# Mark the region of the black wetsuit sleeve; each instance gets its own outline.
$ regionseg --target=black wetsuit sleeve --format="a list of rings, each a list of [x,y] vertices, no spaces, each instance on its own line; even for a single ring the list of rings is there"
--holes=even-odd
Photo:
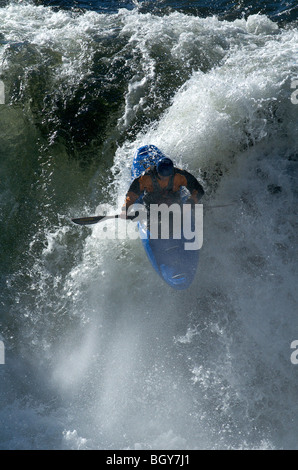
[[[130,186],[128,190],[128,192],[133,192],[138,195],[142,194],[141,193],[140,185],[139,181],[139,177],[134,180],[133,181]]]
[[[190,192],[191,194],[194,190],[198,193],[197,195],[198,199],[202,198],[205,192],[202,186],[194,176],[185,170],[182,173],[185,177],[187,181],[187,188]]]

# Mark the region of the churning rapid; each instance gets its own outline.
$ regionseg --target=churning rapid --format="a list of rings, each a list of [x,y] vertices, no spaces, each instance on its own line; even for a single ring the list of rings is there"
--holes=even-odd
[[[1,310],[0,338],[5,346],[5,364],[0,365],[0,449],[297,449],[298,409],[298,366],[291,361],[291,342],[298,339],[297,298],[297,97],[293,84],[298,78],[298,34],[295,20],[281,23],[259,13],[228,20],[212,16],[201,17],[177,11],[162,14],[141,11],[136,1],[133,8],[109,13],[78,9],[64,10],[16,0],[0,7],[0,77],[5,86],[5,104],[0,105]],[[112,240],[104,237],[101,225],[80,228],[71,223],[71,217],[95,215],[104,204],[119,210],[129,184],[132,159],[137,146],[154,143],[178,165],[193,173],[204,184],[204,240],[196,279],[188,291],[175,291],[163,284],[151,266],[138,239]]]

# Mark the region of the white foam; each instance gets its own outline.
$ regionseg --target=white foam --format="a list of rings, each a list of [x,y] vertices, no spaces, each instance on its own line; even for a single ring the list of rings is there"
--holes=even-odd
[[[188,292],[176,292],[162,284],[146,258],[139,240],[112,241],[99,239],[96,226],[90,235],[83,234],[76,262],[63,270],[59,263],[68,257],[68,235],[74,236],[74,230],[57,228],[37,234],[28,257],[35,262],[25,268],[35,309],[29,312],[30,302],[22,304],[22,316],[28,319],[29,355],[50,394],[59,395],[61,406],[39,411],[14,402],[2,412],[3,420],[10,419],[5,444],[9,447],[40,447],[50,443],[55,447],[80,448],[269,448],[296,446],[295,422],[297,417],[295,372],[290,361],[290,345],[297,330],[297,312],[295,251],[296,233],[293,209],[295,202],[289,157],[296,152],[297,111],[290,99],[290,79],[296,68],[297,30],[280,30],[266,17],[259,15],[231,22],[197,18],[177,13],[162,17],[123,10],[116,15],[99,15],[90,12],[80,15],[22,4],[0,9],[0,20],[10,45],[28,42],[39,47],[48,45],[61,55],[60,79],[81,77],[87,75],[95,49],[93,34],[107,35],[116,28],[143,60],[127,87],[123,112],[118,126],[129,126],[136,114],[147,107],[145,93],[158,74],[153,52],[162,45],[169,56],[176,60],[178,69],[185,63],[192,64],[197,56],[209,59],[210,63],[193,71],[158,120],[117,149],[113,170],[115,178],[110,190],[116,208],[122,203],[130,178],[130,168],[134,151],[139,145],[152,143],[203,180],[207,188],[204,241],[197,278]],[[224,210],[208,210],[207,206],[232,200],[237,204]],[[33,247],[41,240],[45,243],[36,259]],[[282,186],[281,194],[270,192],[270,185]],[[32,443],[28,436],[28,426],[36,437]]]

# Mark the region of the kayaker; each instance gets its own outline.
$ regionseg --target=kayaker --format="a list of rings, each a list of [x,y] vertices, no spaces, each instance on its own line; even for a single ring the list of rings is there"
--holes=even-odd
[[[176,203],[181,203],[181,190],[184,186],[189,192],[189,197],[187,202],[197,204],[204,194],[204,190],[202,186],[194,176],[185,170],[175,167],[171,159],[167,157],[163,157],[158,160],[156,165],[147,169],[137,178],[132,182],[126,195],[125,201],[122,210],[121,217],[126,218],[127,211],[129,207],[138,201],[146,206],[147,210],[151,204],[160,204],[165,203],[169,205]],[[138,199],[143,196],[142,200]]]

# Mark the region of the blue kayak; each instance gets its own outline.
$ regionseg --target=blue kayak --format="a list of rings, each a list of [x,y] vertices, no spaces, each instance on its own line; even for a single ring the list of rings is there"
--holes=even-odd
[[[167,239],[158,238],[154,239],[150,237],[150,229],[147,228],[147,224],[139,222],[139,230],[143,245],[148,258],[154,268],[159,275],[168,285],[177,290],[187,289],[193,281],[196,273],[199,259],[199,250],[185,250],[185,242],[189,241],[184,238],[182,229],[181,231],[181,238],[175,239],[170,237]],[[133,180],[138,177],[149,167],[155,165],[160,158],[165,156],[158,148],[153,145],[146,145],[139,148],[136,152],[133,160],[131,172],[131,179]],[[142,195],[136,203],[142,203]]]

